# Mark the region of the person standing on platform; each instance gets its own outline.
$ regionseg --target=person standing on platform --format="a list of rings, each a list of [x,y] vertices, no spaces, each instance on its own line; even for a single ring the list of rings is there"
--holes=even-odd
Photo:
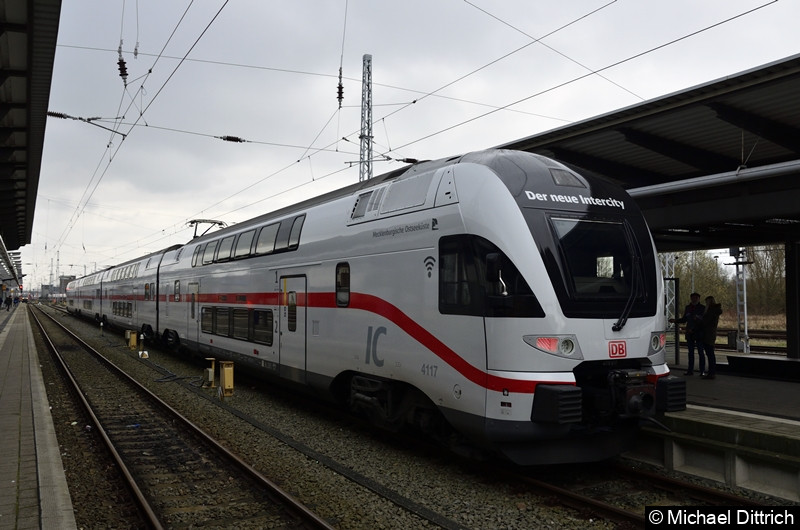
[[[705,354],[708,358],[708,369],[705,375],[701,376],[705,379],[714,379],[716,369],[715,346],[717,330],[720,316],[722,312],[721,304],[716,302],[714,296],[709,296],[705,298],[706,307],[702,317],[701,330],[703,347]],[[702,370],[702,360],[701,362],[701,372]]]
[[[6,306],[6,310],[9,311],[10,311],[12,300],[11,296],[7,296],[4,301],[4,303]]]
[[[700,302],[700,294],[695,292],[690,295],[690,304],[685,307],[683,317],[679,319],[669,319],[669,322],[686,324],[685,332],[688,351],[688,368],[684,375],[692,376],[694,372],[695,350],[697,348],[699,359],[699,366],[701,375],[705,370],[705,358],[703,352],[703,343],[701,337],[701,331],[702,319],[705,308]]]

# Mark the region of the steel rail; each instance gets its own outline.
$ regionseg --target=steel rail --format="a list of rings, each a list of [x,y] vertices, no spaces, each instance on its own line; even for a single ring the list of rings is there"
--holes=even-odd
[[[36,311],[28,312],[33,318],[48,348],[57,360],[62,372],[70,383],[73,393],[79,400],[94,426],[95,432],[99,433],[107,449],[112,456],[130,490],[133,495],[142,515],[150,526],[155,529],[164,529],[151,505],[139,487],[132,474],[122,459],[93,410],[68,366],[39,319],[36,315]],[[41,313],[57,324],[51,317],[39,309]]]
[[[118,367],[112,362],[66,327],[39,308],[40,312],[67,334],[84,349],[95,357],[160,407],[178,420],[212,448],[230,460],[273,495],[305,523],[314,528],[329,530],[333,530],[333,527],[291,495],[225,447],[192,422]],[[70,380],[74,382],[82,401],[89,411],[98,429],[114,454],[116,459],[120,458],[96,417],[91,412],[91,408],[66,367]],[[141,500],[149,505],[137,486],[137,503],[141,495]],[[132,474],[122,467],[125,471],[126,480],[133,480]],[[45,336],[47,335],[38,319],[37,323]],[[156,528],[163,528],[156,516]],[[47,337],[48,343],[55,347]],[[125,465],[119,460],[121,467]]]

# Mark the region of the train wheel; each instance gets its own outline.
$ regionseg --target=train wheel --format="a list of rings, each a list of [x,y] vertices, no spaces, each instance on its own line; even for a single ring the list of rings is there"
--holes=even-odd
[[[149,325],[143,325],[141,330],[141,334],[144,335],[145,339],[149,341],[153,339],[154,333],[153,328]]]
[[[164,333],[164,342],[171,348],[177,350],[180,345],[180,340],[177,332],[173,330],[166,330]]]

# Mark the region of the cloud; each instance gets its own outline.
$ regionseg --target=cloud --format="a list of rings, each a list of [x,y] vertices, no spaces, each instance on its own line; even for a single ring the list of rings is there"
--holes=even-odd
[[[231,224],[356,181],[360,122],[362,55],[373,54],[374,151],[394,157],[435,158],[493,146],[640,102],[639,97],[652,98],[795,54],[800,38],[793,24],[800,14],[798,3],[780,2],[648,54],[643,52],[767,3],[749,0],[709,3],[678,0],[644,2],[596,1],[546,3],[512,0],[502,2],[442,0],[303,2],[232,1],[216,16],[222,2],[168,3],[147,0],[131,3],[86,0],[63,4],[49,110],[83,118],[104,118],[93,123],[48,118],[32,244],[23,248],[23,262],[37,261],[34,285],[46,279],[57,251],[64,263],[111,263],[184,241],[192,235],[184,223],[193,216],[222,217]],[[129,75],[126,91],[117,66],[120,39]],[[341,111],[335,98],[341,64],[345,97]],[[375,174],[401,167],[399,162],[375,162]],[[567,26],[529,47],[530,38],[546,35]],[[222,141],[220,136],[240,137],[245,143]],[[126,135],[125,139],[98,126],[113,128]],[[605,68],[641,53],[640,57]]]

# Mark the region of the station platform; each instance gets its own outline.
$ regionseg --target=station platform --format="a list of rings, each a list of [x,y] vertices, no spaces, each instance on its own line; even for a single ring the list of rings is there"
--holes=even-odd
[[[800,504],[800,380],[764,378],[757,371],[743,372],[728,364],[724,354],[717,353],[718,365],[715,380],[702,379],[697,371],[691,376],[685,376],[686,365],[670,365],[672,373],[686,380],[687,407],[685,411],[666,413],[661,420],[662,426],[644,426],[637,447],[625,456],[662,466],[667,469],[714,480],[731,487],[739,487]],[[786,366],[794,366],[793,360],[786,360]]]
[[[72,505],[40,368],[39,361],[25,303],[9,311],[0,310],[0,434],[0,529],[69,529],[76,528]]]

